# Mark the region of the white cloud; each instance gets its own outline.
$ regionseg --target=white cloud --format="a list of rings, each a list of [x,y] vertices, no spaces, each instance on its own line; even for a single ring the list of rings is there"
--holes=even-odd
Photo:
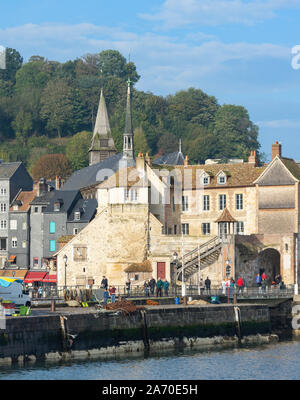
[[[158,21],[163,22],[165,28],[173,28],[192,24],[215,25],[221,25],[229,23],[251,24],[275,17],[277,12],[282,9],[295,8],[300,8],[300,0],[251,0],[247,1],[241,0],[166,0],[157,13],[149,14],[139,14],[141,18],[151,21]]]
[[[275,129],[280,128],[278,129],[287,128],[299,128],[300,130],[300,121],[285,119],[281,119],[283,120],[278,120],[260,121],[256,122],[257,125],[262,128],[273,128]]]
[[[240,60],[244,62],[261,58],[273,60],[277,59],[285,60],[288,66],[290,61],[290,49],[283,46],[266,43],[249,44],[244,42],[230,43],[224,43],[216,39],[207,38],[207,40],[191,41],[189,37],[173,37],[151,33],[138,34],[115,28],[90,24],[43,24],[39,25],[33,24],[26,25],[0,30],[0,43],[6,46],[15,48],[28,57],[34,54],[38,54],[54,60],[63,61],[81,56],[87,53],[95,53],[107,49],[116,49],[126,56],[130,53],[133,60],[136,64],[142,78],[138,85],[140,89],[153,91],[159,94],[166,94],[189,86],[203,86],[203,81],[217,73],[220,77],[222,72],[231,68],[230,62]]]

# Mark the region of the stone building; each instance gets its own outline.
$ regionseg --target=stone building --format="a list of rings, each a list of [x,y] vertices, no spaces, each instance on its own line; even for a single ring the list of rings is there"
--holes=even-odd
[[[122,169],[97,186],[98,213],[94,220],[60,250],[57,255],[59,276],[59,284],[63,284],[66,270],[67,284],[75,284],[83,279],[84,275],[98,285],[105,274],[113,284],[124,284],[129,266],[135,263],[142,265],[147,260],[151,262],[153,276],[172,279],[174,270],[173,256],[176,252],[179,256],[200,248],[200,273],[197,256],[190,263],[190,269],[185,276],[185,280],[197,281],[199,274],[212,278],[213,284],[218,285],[226,275],[226,267],[229,263],[233,277],[243,274],[249,286],[253,285],[256,273],[265,270],[271,281],[278,272],[287,284],[295,282],[295,273],[296,251],[300,255],[296,245],[296,240],[299,236],[299,189],[300,169],[293,160],[283,157],[281,153],[281,146],[276,142],[273,146],[273,159],[270,164],[262,167],[257,166],[256,153],[252,151],[247,163],[189,165],[186,157],[184,166],[178,165],[171,168],[149,165],[141,154],[136,161],[136,167]],[[210,258],[204,250],[208,243],[214,243],[215,249],[210,249]],[[65,254],[68,258],[67,266],[62,262]]]

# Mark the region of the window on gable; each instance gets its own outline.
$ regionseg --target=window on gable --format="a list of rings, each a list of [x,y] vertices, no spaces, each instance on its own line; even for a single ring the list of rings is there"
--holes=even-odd
[[[204,175],[202,178],[202,184],[204,185],[208,185],[210,182],[210,177],[208,175]]]
[[[54,252],[55,250],[55,240],[50,240],[50,252]]]
[[[225,184],[226,182],[226,176],[224,175],[219,175],[218,178],[218,183],[221,184]]]
[[[81,216],[81,215],[79,211],[76,211],[74,214],[74,220],[79,221]]]

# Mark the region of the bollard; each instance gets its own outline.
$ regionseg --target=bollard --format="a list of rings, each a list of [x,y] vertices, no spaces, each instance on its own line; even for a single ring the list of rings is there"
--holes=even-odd
[[[55,312],[55,300],[53,299],[51,299],[51,312]]]
[[[233,304],[237,304],[237,296],[235,293],[233,296]]]

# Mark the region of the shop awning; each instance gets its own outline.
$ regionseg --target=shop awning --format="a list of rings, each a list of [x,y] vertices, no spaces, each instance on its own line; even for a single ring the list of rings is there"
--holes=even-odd
[[[47,273],[48,272],[44,272],[30,271],[27,275],[24,281],[26,283],[32,283],[38,281],[42,282]]]
[[[8,262],[13,263],[16,261],[16,255],[10,255],[8,261]]]
[[[48,283],[56,283],[57,281],[57,275],[52,275],[48,274],[44,277],[43,282]]]
[[[24,279],[26,274],[27,274],[28,270],[18,270],[10,269],[6,269],[4,270],[0,270],[0,276],[8,277],[13,278],[17,278]]]

